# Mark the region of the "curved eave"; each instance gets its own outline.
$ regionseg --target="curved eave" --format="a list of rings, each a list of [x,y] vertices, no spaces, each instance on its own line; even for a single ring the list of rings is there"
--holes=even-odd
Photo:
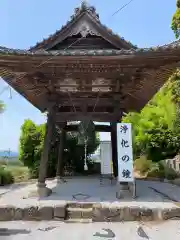
[[[45,111],[44,107],[43,109],[40,103],[39,105],[39,101],[36,100],[38,99],[34,99],[32,95],[27,94],[27,92],[22,90],[22,87],[17,85],[17,84],[14,83],[13,78],[14,77],[10,78],[12,77],[9,78],[7,73],[7,77],[5,76],[4,75],[3,80],[7,83],[17,92],[28,101],[36,108],[40,111],[43,112]]]
[[[141,110],[144,106],[164,83],[173,72],[180,62],[180,48],[178,40],[175,44],[171,44],[153,49],[123,50],[97,50],[81,51],[75,50],[49,52],[45,51],[39,51],[33,52],[22,50],[9,49],[0,47],[0,75],[4,78],[10,78],[5,80],[7,82],[29,101],[40,110],[44,111],[46,105],[41,102],[44,96],[37,97],[33,92],[26,89],[25,82],[23,80],[18,83],[17,81],[13,82],[13,77],[18,78],[19,74],[30,72],[35,70],[34,65],[37,70],[43,61],[47,63],[45,68],[47,71],[48,64],[58,64],[61,66],[65,63],[98,63],[106,63],[106,65],[110,65],[114,63],[121,67],[136,67],[141,68],[142,74],[139,82],[141,86],[137,85],[137,86],[130,82],[130,89],[133,90],[132,97],[129,92],[129,102],[128,106],[133,106],[133,110],[127,107],[127,111],[134,110]],[[143,72],[148,79],[144,80]],[[134,99],[137,99],[137,104]]]
[[[44,56],[42,57],[50,56],[54,57],[63,56],[72,56],[70,57],[77,56],[81,56],[102,57],[117,56],[122,58],[128,56],[141,56],[152,55],[152,57],[155,53],[156,55],[167,54],[175,54],[176,56],[175,52],[180,50],[180,41],[176,41],[169,44],[152,48],[139,48],[135,49],[133,48],[128,50],[124,49],[118,50],[110,49],[106,49],[100,50],[102,49],[94,50],[95,49],[89,50],[73,50],[69,49],[65,50],[51,51],[42,50],[32,51],[20,49],[13,49],[4,47],[0,47],[0,56],[4,55],[25,56]]]

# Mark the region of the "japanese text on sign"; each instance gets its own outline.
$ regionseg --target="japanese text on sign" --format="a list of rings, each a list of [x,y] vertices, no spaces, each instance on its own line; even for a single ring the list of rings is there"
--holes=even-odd
[[[133,172],[133,158],[132,143],[132,139],[131,124],[127,123],[118,123],[117,126],[117,136],[118,164],[118,178],[119,182],[130,182],[134,181]]]

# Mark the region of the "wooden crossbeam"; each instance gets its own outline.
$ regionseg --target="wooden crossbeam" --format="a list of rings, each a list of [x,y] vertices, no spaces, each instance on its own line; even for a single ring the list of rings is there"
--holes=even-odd
[[[111,126],[105,125],[95,125],[95,131],[98,132],[110,132],[111,130]],[[66,127],[64,128],[68,133],[68,131],[71,132],[78,131],[78,125],[66,125]]]
[[[121,118],[122,114],[122,112],[117,113],[119,114],[109,113],[87,113],[85,116],[82,112],[74,113],[69,113],[63,112],[63,113],[56,115],[55,120],[58,124],[58,122],[67,121],[77,121],[90,120],[98,122],[106,122],[117,121]]]

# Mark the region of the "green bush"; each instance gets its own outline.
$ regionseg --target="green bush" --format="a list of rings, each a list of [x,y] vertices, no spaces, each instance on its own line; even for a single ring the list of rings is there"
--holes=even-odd
[[[18,160],[6,159],[8,160],[4,159],[0,159],[0,166],[6,165],[11,166],[23,166],[23,163],[17,159]]]
[[[19,150],[19,158],[22,163],[29,168],[30,173],[33,178],[37,177],[40,163],[41,155],[43,148],[46,124],[37,125],[30,120],[25,120],[25,121],[21,128],[20,144],[19,145],[20,149]],[[84,162],[85,150],[84,145],[80,145],[78,135],[77,133],[71,133],[67,132],[64,143],[63,162],[62,164],[64,169],[67,166],[72,166],[70,167],[76,171],[74,172],[80,173],[84,173]],[[56,128],[53,129],[53,134],[51,143],[50,150],[48,165],[47,177],[53,177],[56,175],[59,143],[59,134]],[[88,159],[91,154],[95,152],[95,151],[99,145],[99,137],[97,134],[96,137],[93,141],[88,142],[87,151],[87,155]]]
[[[27,167],[21,166],[5,166],[4,169],[8,171],[12,174],[13,177],[15,182],[25,182],[29,180],[30,179],[30,175],[29,170]]]
[[[152,163],[153,164],[151,160],[146,160],[148,159],[144,156],[140,156],[139,158],[135,160],[134,164],[135,170],[142,174],[146,174],[152,167]]]
[[[156,164],[153,164],[152,168],[148,171],[147,177],[152,177],[163,178],[163,179],[165,178],[169,180],[177,179],[178,175],[173,169],[168,167],[169,166],[164,165],[160,162]]]
[[[165,178],[169,180],[173,180],[177,178],[178,178],[178,174],[177,173],[174,169],[170,168],[167,166],[166,165],[164,169],[165,177]]]
[[[156,168],[153,168],[148,172],[147,177],[151,177],[164,179],[165,178],[165,174],[164,170]]]
[[[3,159],[1,159],[0,162],[0,166],[2,166],[7,165],[7,161]]]
[[[0,167],[0,185],[5,185],[14,183],[14,178],[11,172],[2,167]]]

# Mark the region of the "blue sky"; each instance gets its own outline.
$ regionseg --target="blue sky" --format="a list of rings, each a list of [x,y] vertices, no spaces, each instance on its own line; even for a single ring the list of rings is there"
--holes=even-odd
[[[79,5],[81,1],[79,0],[68,0],[64,1],[56,0],[51,1],[45,0],[0,0],[0,45],[12,48],[19,48],[26,49],[53,33],[64,25],[72,14],[75,7]],[[128,2],[128,0],[112,0],[90,0],[89,3],[95,6],[100,16],[101,22],[109,27],[116,33],[140,47],[148,47],[168,43],[174,40],[174,36],[170,26],[172,16],[175,10],[176,1],[168,0],[135,0],[127,7],[112,17],[113,13],[124,4]],[[17,150],[20,133],[20,128],[24,121],[24,119],[30,118],[37,123],[41,123],[45,120],[42,114],[15,91],[12,92],[12,99],[8,99],[8,91],[6,91],[0,95],[0,100],[4,101],[6,105],[6,112],[0,116],[0,124],[1,128],[0,133],[0,149],[6,149]],[[109,140],[109,134],[103,133],[101,135],[101,139],[105,140]],[[4,81],[0,81],[0,93],[5,85]]]

